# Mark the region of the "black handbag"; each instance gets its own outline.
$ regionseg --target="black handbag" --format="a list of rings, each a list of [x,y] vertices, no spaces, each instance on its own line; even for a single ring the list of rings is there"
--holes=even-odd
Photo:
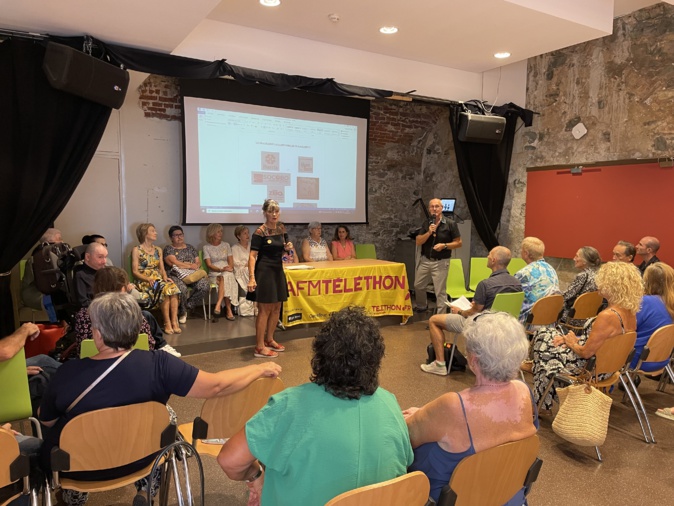
[[[465,372],[467,364],[467,360],[457,348],[454,353],[453,362],[451,366],[451,371],[456,371]],[[452,343],[444,343],[444,360],[446,365],[449,369],[449,364],[452,348]],[[427,351],[428,357],[426,363],[429,364],[436,360],[436,355],[432,344],[428,344]]]

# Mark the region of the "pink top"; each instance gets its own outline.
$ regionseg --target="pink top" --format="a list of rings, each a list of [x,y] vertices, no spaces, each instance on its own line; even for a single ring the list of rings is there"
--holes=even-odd
[[[332,241],[333,249],[335,254],[334,257],[335,260],[340,259],[345,259],[350,254],[351,258],[355,258],[355,247],[353,241],[347,240],[344,248],[339,241]]]

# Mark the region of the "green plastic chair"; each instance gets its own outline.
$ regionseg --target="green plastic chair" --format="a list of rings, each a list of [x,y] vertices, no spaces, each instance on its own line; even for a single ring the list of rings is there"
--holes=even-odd
[[[515,292],[511,293],[498,293],[495,298],[490,311],[499,311],[506,312],[517,318],[519,317],[524,298],[524,292]]]
[[[34,425],[36,433],[41,440],[42,438],[42,433],[40,425],[37,419],[32,416],[32,409],[28,381],[28,377],[26,371],[26,361],[23,347],[13,358],[0,363],[0,397],[0,423],[10,422],[28,419]]]
[[[527,265],[525,261],[521,258],[512,258],[507,268],[508,272],[512,275],[513,275]]]
[[[486,279],[492,274],[492,270],[487,267],[487,257],[475,257],[471,259],[470,270],[469,289],[474,292],[478,284],[485,279]]]
[[[93,339],[86,339],[81,342],[80,355],[80,359],[89,358],[99,353],[98,352]],[[140,333],[134,349],[138,349],[148,351],[149,347],[148,335],[144,333]]]
[[[358,259],[377,259],[376,253],[376,249],[374,244],[356,244],[355,247],[356,255]]]
[[[474,296],[474,293],[466,288],[465,278],[462,264],[462,260],[457,258],[458,259],[450,259],[449,269],[446,282],[446,292],[452,300],[464,296],[469,298]]]

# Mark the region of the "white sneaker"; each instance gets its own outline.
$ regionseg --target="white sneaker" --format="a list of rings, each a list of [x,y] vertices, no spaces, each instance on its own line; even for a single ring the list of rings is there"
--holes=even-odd
[[[183,314],[185,315],[179,316],[178,320],[179,324],[185,324],[187,320],[187,313]]]
[[[164,351],[176,357],[180,357],[182,356],[180,352],[179,352],[169,344],[167,344],[161,348],[160,347],[160,351]]]
[[[427,364],[421,364],[420,366],[422,371],[429,373],[438,375],[443,376],[447,376],[448,374],[447,369],[445,365],[440,365],[435,361],[431,362],[433,363]]]

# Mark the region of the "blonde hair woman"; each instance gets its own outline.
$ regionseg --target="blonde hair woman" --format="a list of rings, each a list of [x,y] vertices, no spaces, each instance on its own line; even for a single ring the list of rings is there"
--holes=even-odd
[[[572,332],[564,335],[553,329],[541,329],[534,335],[534,360],[533,364],[534,392],[537,404],[545,389],[550,377],[568,366],[582,368],[608,338],[636,330],[637,321],[636,314],[639,309],[644,290],[640,274],[635,265],[622,262],[608,262],[601,267],[594,278],[599,292],[608,302],[608,307],[596,317],[588,320],[581,335],[577,336]],[[549,410],[556,395],[553,387],[544,401],[543,408]]]
[[[221,308],[224,300],[226,311],[226,319],[231,321],[235,319],[232,310],[232,303],[238,306],[238,285],[234,276],[234,262],[231,249],[228,243],[223,242],[223,227],[219,224],[210,224],[207,228],[206,232],[208,244],[203,247],[203,255],[204,261],[209,270],[209,279],[218,286],[218,297],[214,312],[217,318],[221,313]]]

